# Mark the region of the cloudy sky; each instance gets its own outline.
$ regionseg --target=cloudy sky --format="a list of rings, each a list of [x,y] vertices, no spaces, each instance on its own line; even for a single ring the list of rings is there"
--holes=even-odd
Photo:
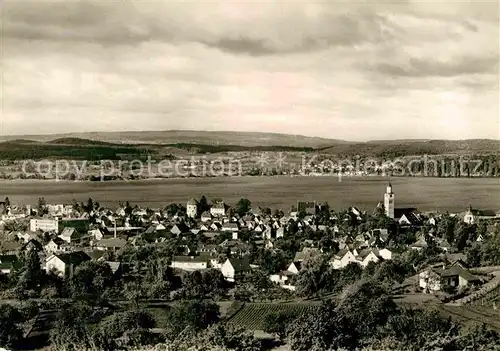
[[[499,6],[497,1],[468,3],[464,1],[365,2],[247,1],[200,2],[148,1],[32,1],[8,0],[2,4],[2,109],[0,134],[32,134],[95,131],[191,129],[195,130],[231,130],[276,132],[354,140],[405,138],[500,138],[499,107]]]

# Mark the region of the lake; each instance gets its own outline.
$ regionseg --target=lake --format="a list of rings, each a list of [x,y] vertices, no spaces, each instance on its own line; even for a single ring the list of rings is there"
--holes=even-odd
[[[379,177],[345,177],[340,180],[336,177],[294,177],[279,176],[275,177],[250,177],[196,178],[105,182],[35,181],[30,180],[16,181],[0,181],[0,198],[8,196],[13,204],[36,204],[39,197],[44,197],[48,203],[70,203],[74,199],[85,202],[89,197],[114,209],[119,202],[129,201],[133,205],[137,204],[152,207],[162,207],[172,202],[185,203],[192,197],[198,198],[204,195],[209,199],[222,198],[227,204],[234,204],[242,197],[248,198],[256,205],[287,210],[299,200],[320,202],[327,201],[333,209],[341,209],[352,206],[371,211],[383,197],[388,179]],[[422,211],[439,211],[462,212],[471,204],[474,208],[500,210],[500,183],[498,179],[488,178],[391,178],[397,207],[416,207]]]

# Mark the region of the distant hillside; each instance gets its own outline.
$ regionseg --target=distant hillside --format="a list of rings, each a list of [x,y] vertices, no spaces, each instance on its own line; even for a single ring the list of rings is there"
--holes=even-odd
[[[0,142],[0,159],[74,158],[91,160],[107,158],[118,159],[124,155],[135,156],[152,156],[196,154],[254,151],[303,152],[315,152],[330,154],[340,157],[350,157],[354,156],[390,158],[417,155],[433,155],[452,154],[457,155],[469,153],[479,154],[500,153],[500,140],[479,139],[461,140],[386,140],[362,142],[348,142],[340,140],[317,138],[293,135],[264,133],[230,132],[165,131],[162,132],[122,132],[69,134],[65,135],[15,136],[3,136],[4,142]]]
[[[46,142],[56,139],[70,139],[72,138],[85,139],[110,143],[141,144],[178,144],[229,145],[233,145],[249,147],[266,146],[305,147],[314,148],[318,148],[347,143],[346,141],[297,135],[270,133],[240,132],[214,131],[180,131],[172,130],[170,131],[153,131],[109,132],[76,133],[66,134],[42,135],[16,136],[0,136],[0,140],[18,139],[22,138]]]
[[[62,145],[114,145],[114,144],[107,142],[97,140],[93,140],[80,138],[60,138],[44,142],[47,144]]]
[[[315,148],[305,147],[279,146],[255,146],[200,144],[181,143],[169,144],[159,144],[143,143],[139,144],[125,143],[114,144],[107,142],[77,138],[60,138],[48,141],[36,141],[16,139],[0,143],[0,160],[51,159],[69,159],[90,160],[136,158],[152,157],[171,158],[180,154],[205,154],[229,152],[243,152],[247,151],[270,152],[314,152]]]
[[[359,143],[336,145],[327,148],[323,148],[321,152],[344,156],[350,156],[357,155],[383,157],[396,157],[414,155],[462,154],[469,153],[496,153],[500,152],[500,140],[480,139],[472,139],[468,140],[405,140],[383,141],[371,141],[364,143]]]

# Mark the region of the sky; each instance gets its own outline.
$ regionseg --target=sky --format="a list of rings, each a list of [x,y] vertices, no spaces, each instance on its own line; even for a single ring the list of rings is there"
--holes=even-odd
[[[403,138],[432,139],[500,138],[499,95],[499,2],[433,1],[360,1],[354,2],[268,1],[92,1],[7,1],[1,5],[2,82],[0,134],[17,135],[101,131],[155,130],[224,130],[286,133],[348,140],[399,139]]]

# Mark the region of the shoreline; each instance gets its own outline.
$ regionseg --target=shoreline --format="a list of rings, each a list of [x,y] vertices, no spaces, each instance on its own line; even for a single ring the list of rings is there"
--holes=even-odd
[[[339,175],[263,175],[243,175],[239,176],[225,176],[185,177],[158,177],[135,179],[122,179],[100,180],[91,180],[87,179],[83,180],[71,180],[50,178],[42,179],[23,179],[19,178],[15,179],[0,179],[0,183],[59,183],[63,184],[80,183],[130,183],[176,180],[205,179],[236,179],[249,178],[253,179],[264,178],[318,178],[322,179],[326,178],[330,178],[342,181],[349,179],[368,179],[372,178],[381,179],[456,179],[500,179],[500,176],[450,176],[446,177],[432,176],[401,176],[379,175],[341,175],[339,178]]]

